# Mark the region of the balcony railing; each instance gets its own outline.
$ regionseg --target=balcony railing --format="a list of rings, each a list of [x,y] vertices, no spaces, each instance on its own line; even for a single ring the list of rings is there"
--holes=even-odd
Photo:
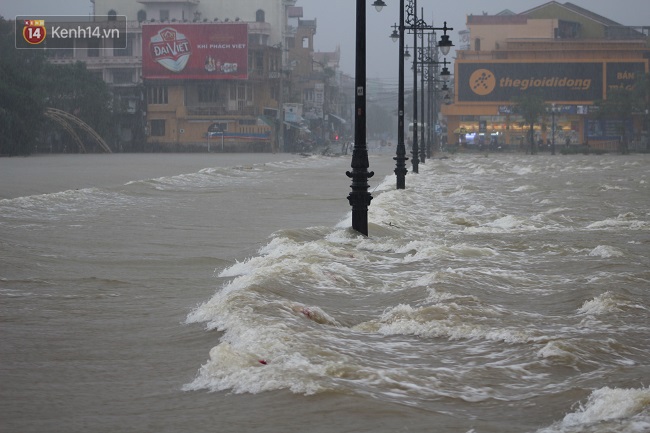
[[[258,107],[250,106],[245,106],[245,104],[238,104],[238,110],[227,110],[227,108],[222,106],[187,106],[186,108],[188,116],[223,116],[228,115],[251,116],[258,116]]]

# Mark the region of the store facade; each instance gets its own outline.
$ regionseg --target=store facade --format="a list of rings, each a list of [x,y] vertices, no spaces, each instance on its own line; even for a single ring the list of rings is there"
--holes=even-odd
[[[467,16],[466,46],[456,52],[454,102],[441,110],[447,121],[449,143],[457,143],[468,148],[477,147],[516,148],[523,145],[529,129],[514,112],[517,98],[537,94],[549,107],[548,114],[535,125],[535,140],[537,144],[545,144],[552,141],[563,144],[588,144],[595,147],[619,139],[621,127],[625,127],[631,136],[641,128],[642,119],[601,119],[594,115],[595,105],[608,97],[612,89],[633,87],[638,79],[649,72],[650,40],[645,32],[626,27],[568,3],[550,2],[522,14]],[[613,32],[621,27],[629,32]]]
[[[460,60],[456,62],[455,104],[443,108],[443,113],[447,118],[449,132],[454,131],[459,143],[469,147],[491,145],[512,147],[522,144],[528,128],[513,111],[514,101],[526,94],[538,94],[549,104],[554,104],[555,112],[549,112],[548,119],[544,119],[536,128],[535,138],[537,142],[547,143],[551,138],[550,123],[555,122],[555,143],[577,144],[616,140],[618,134],[616,122],[590,118],[589,112],[594,103],[607,98],[608,90],[614,88],[628,88],[634,85],[637,79],[648,71],[648,59],[559,61],[550,59],[529,61],[513,60],[494,60],[490,61]],[[626,125],[630,130],[633,125]]]

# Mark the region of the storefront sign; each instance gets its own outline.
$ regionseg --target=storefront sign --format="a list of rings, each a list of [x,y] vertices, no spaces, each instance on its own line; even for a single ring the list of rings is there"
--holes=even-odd
[[[572,63],[537,63],[489,62],[458,62],[456,66],[459,86],[459,102],[508,102],[524,94],[538,92],[545,100],[572,101],[592,101],[602,98],[603,80],[603,64],[598,62]]]
[[[168,23],[166,24],[144,24],[142,28],[143,50],[143,77],[149,79],[248,79],[248,26],[244,23],[205,23],[182,24]]]
[[[622,120],[602,119],[586,119],[586,130],[585,132],[588,138],[592,140],[620,140],[624,133],[630,136],[632,133],[633,125],[631,120],[621,121]]]
[[[482,62],[456,62],[456,74],[458,78],[458,98],[460,102],[511,102],[516,98],[525,94],[538,93],[546,100],[573,102],[583,102],[605,99],[603,84],[606,83],[607,88],[631,88],[642,74],[648,71],[648,61],[638,61],[596,62],[519,62],[504,61]]]
[[[631,90],[639,79],[646,71],[646,66],[645,62],[618,62],[614,63],[606,63],[607,85],[608,91],[616,88],[620,89]]]

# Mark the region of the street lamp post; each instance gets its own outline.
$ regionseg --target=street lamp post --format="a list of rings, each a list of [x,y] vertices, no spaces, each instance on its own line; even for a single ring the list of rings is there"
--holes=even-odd
[[[444,86],[442,90],[445,92],[445,103],[449,97],[447,93],[448,89],[446,82],[435,79],[439,76],[447,79],[451,75],[447,67],[446,57],[442,62],[438,61],[437,47],[434,47],[434,55],[432,59],[429,47],[422,47],[416,55],[416,63],[413,67],[417,67],[419,71],[422,75],[422,79],[427,81],[429,86],[429,95],[430,97],[432,83],[444,82]],[[432,129],[434,129],[438,122],[437,109],[437,100],[435,103],[433,118],[433,125],[429,125],[427,140],[427,156],[431,158],[431,140],[430,138]],[[443,65],[442,71],[438,72],[438,65]],[[431,118],[431,108],[429,108],[429,118]],[[434,91],[436,99],[437,97],[437,89]],[[422,160],[424,161],[424,155]]]
[[[645,146],[646,150],[650,151],[650,121],[648,115],[650,111],[646,107],[645,112]]]
[[[396,157],[392,158],[396,161],[396,167],[394,171],[396,175],[396,189],[405,189],[405,177],[408,171],[406,168],[406,162],[408,159],[406,156],[406,150],[404,140],[404,44],[405,46],[404,37],[405,28],[404,25],[404,0],[400,0],[400,13],[399,26],[394,26],[394,30],[391,36],[393,40],[399,39],[398,73],[398,129],[397,140]],[[399,28],[398,32],[395,27]]]
[[[413,91],[414,105],[412,161],[412,171],[418,174],[419,159],[418,138],[417,79],[417,44],[418,30],[440,30],[445,31],[438,44],[443,55],[447,55],[453,45],[446,33],[454,28],[448,28],[445,21],[443,28],[432,27],[422,20],[418,21],[416,12],[417,6],[416,0],[409,0],[405,8],[405,0],[400,0],[400,18],[399,25],[395,24],[391,38],[395,41],[399,40],[399,70],[398,99],[398,141],[396,155],[396,166],[395,171],[397,179],[397,189],[405,189],[405,176],[407,172],[405,167],[406,155],[404,143],[404,58],[408,56],[408,50],[404,45],[404,40],[406,29],[414,33],[414,52],[416,57],[413,68],[414,78],[414,87]],[[407,17],[403,14],[406,9]]]
[[[347,197],[352,208],[352,228],[364,235],[368,236],[368,207],[372,199],[369,189],[368,179],[373,176],[374,172],[368,171],[369,165],[366,138],[366,7],[365,0],[356,0],[356,54],[355,77],[355,139],[351,165],[352,171],[347,171],[346,175],[352,179],[351,191]],[[386,4],[381,0],[375,0],[373,5],[378,12]]]
[[[420,160],[418,155],[419,149],[418,112],[418,100],[417,77],[417,41],[418,37],[417,6],[417,0],[410,0],[407,6],[413,24],[411,28],[414,35],[413,44],[414,57],[413,68],[413,121],[412,166],[413,173],[419,173],[419,164]]]
[[[555,121],[556,107],[555,103],[553,103],[551,108],[552,112],[552,129],[551,134],[552,132],[551,145],[551,154],[555,156],[555,130],[556,126]]]

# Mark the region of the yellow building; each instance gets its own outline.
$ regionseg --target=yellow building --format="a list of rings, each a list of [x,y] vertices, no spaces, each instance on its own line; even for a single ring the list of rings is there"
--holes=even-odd
[[[467,16],[468,30],[465,49],[458,50],[455,65],[455,103],[442,107],[442,114],[447,117],[448,140],[468,146],[519,146],[526,134],[520,118],[513,114],[513,100],[523,94],[539,93],[549,105],[554,104],[555,110],[536,127],[536,140],[546,143],[551,137],[551,120],[555,125],[554,141],[564,144],[588,144],[595,147],[616,139],[614,123],[588,117],[589,109],[596,102],[607,98],[608,88],[632,86],[639,77],[648,72],[649,44],[648,27],[638,28],[626,27],[569,3],[562,4],[552,1],[518,15],[512,14]],[[630,123],[626,128],[639,130]]]
[[[271,151],[275,145],[274,118],[278,104],[279,72],[281,63],[281,52],[280,48],[256,43],[260,34],[268,33],[270,27],[265,23],[153,23],[143,25],[143,73],[147,103],[147,129],[148,143],[156,150],[180,150]],[[265,117],[265,108],[271,111],[271,117]]]

